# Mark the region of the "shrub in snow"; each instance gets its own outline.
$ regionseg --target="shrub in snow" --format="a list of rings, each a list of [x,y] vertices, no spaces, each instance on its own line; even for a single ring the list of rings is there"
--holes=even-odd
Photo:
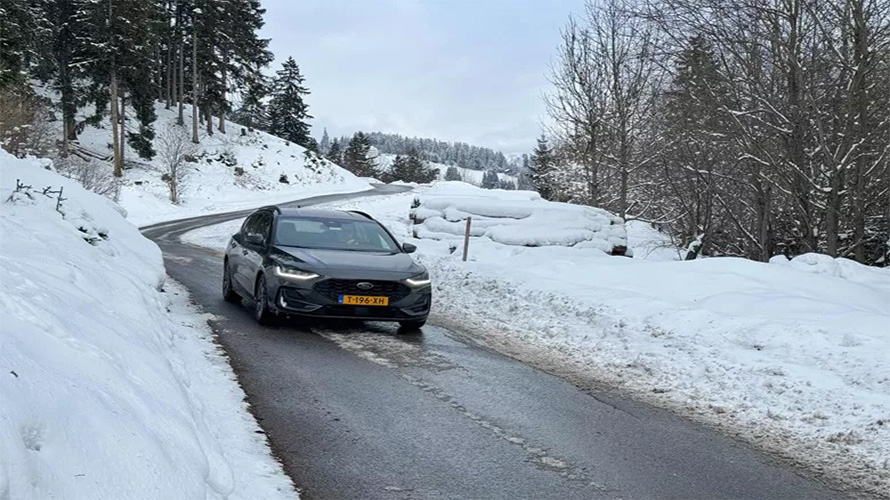
[[[68,178],[76,181],[85,188],[95,193],[106,197],[116,202],[120,199],[121,183],[120,178],[115,178],[107,164],[91,158],[85,159],[72,154],[66,157],[57,159],[54,164],[58,172]]]
[[[415,224],[413,231],[415,237],[442,240],[459,240],[465,233],[467,217],[472,217],[471,236],[490,240],[505,245],[534,247],[541,246],[565,246],[579,248],[594,248],[610,254],[623,252],[628,244],[623,220],[608,212],[599,208],[544,201],[537,193],[526,191],[487,190],[459,182],[444,182],[436,185],[421,196],[419,206],[412,208],[410,215]]]
[[[279,181],[280,183],[289,184],[289,182],[288,178],[286,174],[282,173],[279,178]]]

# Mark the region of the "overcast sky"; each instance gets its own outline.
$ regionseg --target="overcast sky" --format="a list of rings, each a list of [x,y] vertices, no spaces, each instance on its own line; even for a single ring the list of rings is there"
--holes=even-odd
[[[548,65],[556,51],[560,30],[570,14],[583,12],[583,0],[262,0],[267,12],[263,36],[273,39],[270,46],[276,57],[273,69],[289,56],[296,58],[311,93],[307,98],[313,118],[313,135],[320,137],[324,126],[333,137],[360,130],[389,132],[488,146],[511,154],[531,151],[545,110],[540,97],[547,87]]]

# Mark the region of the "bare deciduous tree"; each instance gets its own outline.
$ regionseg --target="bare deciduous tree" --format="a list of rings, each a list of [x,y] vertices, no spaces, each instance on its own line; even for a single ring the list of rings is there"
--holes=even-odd
[[[660,83],[659,71],[653,54],[658,34],[654,25],[635,13],[639,3],[633,0],[606,0],[598,3],[588,2],[583,25],[572,18],[562,34],[562,41],[551,79],[555,90],[547,99],[550,115],[556,121],[560,139],[574,152],[574,161],[580,165],[587,188],[589,202],[614,208],[622,217],[626,217],[630,174],[648,160],[641,147],[641,140],[651,120],[655,91]],[[613,194],[616,200],[602,200],[602,194]],[[604,183],[609,184],[609,191],[604,192]]]
[[[179,204],[179,193],[188,176],[186,161],[188,158],[197,154],[198,147],[193,143],[186,129],[177,125],[169,124],[159,132],[156,142],[159,160],[162,166],[162,178],[168,185],[171,203]]]
[[[777,253],[792,255],[816,251],[887,266],[890,256],[890,68],[890,0],[605,0],[589,5],[585,20],[571,20],[565,29],[547,101],[559,150],[568,151],[571,161],[559,167],[571,177],[564,185],[587,184],[586,202],[659,221],[680,242],[701,239],[705,255],[740,255],[764,261]],[[701,46],[698,57],[690,52],[693,41]],[[687,60],[706,55],[707,62]]]

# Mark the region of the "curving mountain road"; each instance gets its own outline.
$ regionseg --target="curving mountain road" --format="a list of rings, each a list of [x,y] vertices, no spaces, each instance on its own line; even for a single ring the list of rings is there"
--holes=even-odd
[[[457,332],[430,325],[419,335],[397,335],[395,326],[377,323],[294,322],[266,328],[254,323],[247,307],[225,303],[220,296],[222,256],[209,250],[180,243],[179,235],[199,227],[245,216],[249,211],[187,219],[145,227],[142,232],[161,246],[169,275],[186,286],[198,304],[217,318],[211,323],[230,359],[255,414],[277,454],[306,499],[598,499],[602,498],[715,499],[838,499],[843,495],[741,444],[652,407],[577,388],[570,383],[473,344]],[[384,185],[373,192],[318,197],[298,202],[303,206],[353,197],[397,192],[403,189]]]

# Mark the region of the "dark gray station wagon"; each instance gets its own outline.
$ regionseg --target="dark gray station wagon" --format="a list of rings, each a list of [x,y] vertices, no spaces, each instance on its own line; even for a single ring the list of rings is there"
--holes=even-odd
[[[239,302],[243,296],[254,301],[254,317],[261,323],[267,323],[276,315],[346,318],[399,322],[404,329],[416,330],[424,325],[431,307],[431,282],[427,270],[408,255],[417,249],[413,244],[400,244],[386,228],[370,216],[361,212],[312,209],[287,209],[271,206],[262,208],[247,217],[238,233],[232,236],[224,256],[223,295],[226,301]]]

